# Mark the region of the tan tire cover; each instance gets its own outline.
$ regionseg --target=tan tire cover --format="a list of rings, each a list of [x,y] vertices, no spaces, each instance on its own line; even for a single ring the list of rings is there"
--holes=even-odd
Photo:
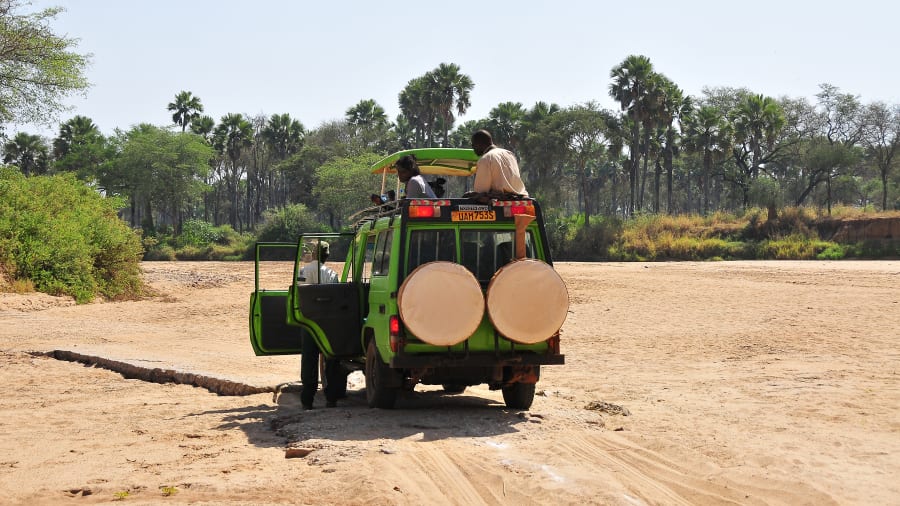
[[[486,303],[489,316],[498,332],[509,339],[522,344],[533,344],[547,340],[561,328],[566,318],[569,304],[567,290],[564,282],[555,270],[545,262],[529,259],[515,261],[508,264],[495,273],[487,289]]]
[[[450,346],[461,342],[473,334],[484,317],[484,299],[479,283],[472,273],[461,265],[450,262],[437,261],[424,264],[418,267],[405,279],[398,292],[398,302],[400,315],[407,329],[418,338],[429,344],[441,346]]]

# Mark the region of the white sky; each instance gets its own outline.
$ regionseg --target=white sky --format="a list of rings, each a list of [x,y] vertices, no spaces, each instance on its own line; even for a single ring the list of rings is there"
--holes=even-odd
[[[393,120],[398,113],[397,96],[408,82],[444,62],[456,63],[475,82],[469,112],[458,121],[483,118],[501,101],[521,102],[528,109],[538,100],[568,106],[593,100],[608,108],[617,107],[608,95],[610,70],[631,54],[642,54],[688,94],[699,95],[704,86],[744,87],[769,96],[815,97],[821,83],[829,83],[868,102],[900,103],[900,67],[898,63],[900,6],[894,1],[857,0],[853,2],[770,0],[734,3],[726,0],[537,1],[459,0],[442,2],[379,0],[305,2],[300,0],[33,0],[33,9],[61,4],[66,10],[52,24],[56,33],[79,39],[78,52],[94,54],[87,74],[92,86],[86,96],[69,99],[73,109],[59,116],[61,122],[77,114],[88,116],[106,133],[142,122],[163,126],[172,124],[166,106],[181,89],[193,92],[216,121],[226,113],[263,114],[288,113],[310,129],[328,120],[343,118],[345,110],[363,99],[375,98]],[[55,125],[7,125],[7,134],[24,131],[54,137],[59,127]]]

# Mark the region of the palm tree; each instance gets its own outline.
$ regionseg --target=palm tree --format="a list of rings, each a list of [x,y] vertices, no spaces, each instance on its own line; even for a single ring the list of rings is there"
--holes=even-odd
[[[274,155],[276,163],[284,160],[296,153],[302,148],[305,129],[302,123],[298,120],[291,118],[289,114],[273,114],[261,131],[261,137]],[[271,202],[277,202],[279,193],[283,202],[287,199],[287,184],[284,172],[276,165],[274,171],[268,171],[265,175],[269,191],[269,198]],[[280,173],[280,181],[275,177]]]
[[[81,115],[77,115],[61,125],[59,134],[53,141],[53,157],[58,160],[68,154],[74,145],[83,144],[96,136],[100,135],[99,129],[90,118]]]
[[[209,116],[204,115],[195,117],[191,120],[190,127],[191,132],[201,136],[210,144],[212,144],[214,128],[215,128],[215,122],[213,118]]]
[[[384,108],[379,105],[374,99],[366,99],[361,101],[354,106],[347,109],[345,115],[347,122],[353,125],[364,128],[374,128],[378,126],[385,125],[388,121]]]
[[[494,140],[498,143],[514,152],[517,152],[517,148],[522,140],[522,130],[526,115],[526,111],[521,103],[517,102],[506,102],[499,104],[490,111],[487,124],[487,128],[491,133]]]
[[[48,166],[48,148],[42,137],[22,132],[18,132],[12,140],[4,144],[3,149],[4,153],[3,160],[4,163],[16,165],[25,176],[46,174]]]
[[[453,112],[454,108],[459,115],[464,115],[470,106],[470,93],[475,85],[468,75],[460,73],[460,67],[455,64],[441,63],[437,68],[426,74],[427,87],[431,92],[432,106],[441,122],[443,129],[443,137],[442,141],[443,147],[449,147],[449,132],[455,120]]]
[[[109,158],[106,140],[91,119],[80,115],[74,117],[61,125],[59,134],[53,141],[54,170],[77,172],[80,178],[89,178],[97,175],[101,164]]]
[[[566,149],[565,137],[554,120],[561,110],[557,104],[548,104],[544,102],[538,102],[524,114],[520,134],[523,141],[520,147],[521,154],[520,165],[530,193],[546,199],[557,200],[562,191],[559,181],[564,163]]]
[[[726,157],[730,149],[731,127],[722,111],[717,107],[705,104],[685,117],[683,126],[686,147],[688,151],[695,153],[702,157],[702,170],[698,179],[703,203],[699,206],[704,214],[709,212],[709,202],[710,178],[714,164],[718,163]],[[690,189],[690,181],[687,185]]]
[[[289,113],[272,115],[262,130],[262,136],[265,142],[272,148],[277,160],[283,160],[298,151],[302,146],[302,141],[305,134],[305,129],[302,123],[298,120],[291,118]]]
[[[609,87],[610,94],[620,105],[622,111],[627,112],[631,134],[629,149],[630,153],[630,162],[629,175],[630,193],[629,212],[633,213],[635,209],[638,172],[640,161],[640,129],[645,113],[644,106],[650,80],[654,73],[651,62],[646,56],[638,55],[630,55],[620,64],[612,69],[610,75],[613,80]]]
[[[750,183],[757,178],[760,170],[764,163],[775,154],[775,142],[786,122],[783,110],[775,99],[761,95],[748,94],[728,116],[732,123],[734,136],[733,154],[740,171],[734,179],[743,191],[743,205],[748,207]]]
[[[204,110],[200,99],[188,91],[182,91],[175,96],[175,101],[168,104],[167,109],[173,112],[172,118],[174,123],[182,126],[182,132],[185,132],[187,128],[191,123],[194,118],[199,116]]]
[[[670,215],[673,211],[673,203],[674,157],[678,154],[680,133],[683,129],[683,121],[691,110],[691,98],[685,96],[682,90],[665,76],[660,75],[663,89],[663,98],[658,112],[660,119],[659,125],[661,130],[663,166],[666,172],[667,200],[666,212]],[[658,170],[655,179],[654,212],[660,212],[660,175]],[[681,128],[676,128],[676,123],[678,123]]]
[[[422,76],[409,81],[407,85],[400,93],[398,99],[401,112],[406,118],[409,125],[415,133],[414,147],[428,147],[432,142],[436,115],[426,77]]]
[[[231,198],[231,206],[229,212],[229,218],[232,228],[238,230],[238,214],[239,196],[238,187],[245,168],[241,164],[241,156],[245,148],[252,146],[253,128],[251,123],[240,114],[230,113],[221,118],[220,124],[214,129],[214,147],[227,158],[230,163],[226,165],[225,176],[226,185]]]

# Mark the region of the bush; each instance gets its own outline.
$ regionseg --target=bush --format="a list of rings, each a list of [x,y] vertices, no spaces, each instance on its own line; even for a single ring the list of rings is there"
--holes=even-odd
[[[265,211],[263,224],[258,231],[257,240],[261,242],[296,242],[302,233],[317,232],[328,232],[330,227],[318,221],[304,204],[293,204],[277,209]]]
[[[13,279],[29,279],[37,290],[56,295],[70,295],[79,303],[87,302],[99,295],[112,299],[138,296],[143,289],[139,264],[143,249],[139,238],[115,213],[122,203],[119,199],[104,197],[71,174],[26,178],[15,171],[0,171],[0,262]]]
[[[224,235],[223,227],[216,227],[210,223],[202,220],[191,219],[185,221],[182,225],[182,231],[177,241],[179,247],[187,246],[204,247],[211,243],[220,241]]]

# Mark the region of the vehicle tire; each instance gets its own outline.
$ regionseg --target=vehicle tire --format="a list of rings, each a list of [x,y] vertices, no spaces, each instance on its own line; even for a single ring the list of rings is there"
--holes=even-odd
[[[365,368],[366,393],[367,403],[370,408],[393,409],[398,392],[397,388],[387,386],[388,382],[388,376],[392,373],[386,364],[382,362],[376,347],[374,339],[370,339],[367,349]]]
[[[461,394],[466,390],[467,386],[459,384],[448,383],[446,384],[442,384],[443,391],[448,394]]]
[[[536,384],[532,383],[516,383],[502,388],[502,392],[505,404],[508,408],[513,409],[527,410],[532,405],[535,393]]]

